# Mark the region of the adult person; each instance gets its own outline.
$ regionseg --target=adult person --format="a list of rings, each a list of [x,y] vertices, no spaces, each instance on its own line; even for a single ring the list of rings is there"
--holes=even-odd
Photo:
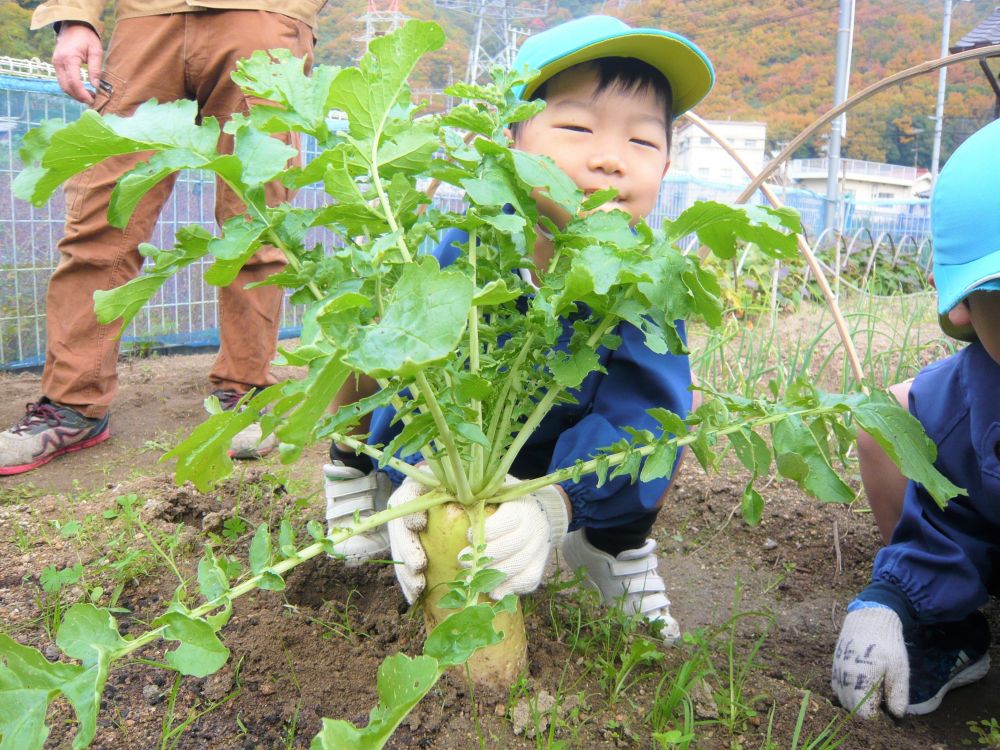
[[[102,46],[104,0],[50,0],[37,7],[30,26],[34,29],[52,24],[58,37],[52,59],[60,86],[69,95],[103,114],[130,115],[146,100],[170,101],[187,98],[198,102],[200,117],[215,116],[222,124],[234,113],[247,111],[250,102],[230,78],[237,61],[261,49],[285,48],[311,65],[316,19],[326,0],[272,0],[267,2],[240,0],[116,0],[116,23],[105,58]],[[142,154],[110,158],[68,181],[65,188],[67,215],[58,266],[50,279],[48,291],[46,357],[39,401],[28,405],[23,419],[0,435],[0,476],[29,471],[59,456],[95,445],[110,437],[109,408],[116,393],[119,323],[99,325],[93,310],[93,292],[119,286],[138,275],[142,262],[137,245],[147,240],[176,179],[167,178],[145,195],[125,229],[112,228],[107,221],[107,209],[117,178],[146,157]],[[208,377],[224,408],[233,408],[244,394],[275,382],[269,365],[275,354],[283,291],[277,287],[244,288],[280,270],[286,261],[278,248],[266,247],[253,256],[230,286],[219,289],[220,352]],[[256,424],[234,438],[231,454],[241,458],[258,458],[274,446],[273,436],[263,442]],[[217,181],[215,215],[219,225],[245,208],[226,186]],[[273,183],[266,188],[269,203],[290,199],[289,190]],[[233,136],[222,134],[219,149],[232,151]],[[88,91],[80,77],[83,64],[94,92]],[[294,136],[286,135],[283,140],[298,147]]]

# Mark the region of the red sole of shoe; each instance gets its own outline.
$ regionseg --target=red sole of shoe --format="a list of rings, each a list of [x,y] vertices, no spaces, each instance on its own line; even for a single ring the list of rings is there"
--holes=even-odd
[[[107,440],[111,436],[109,427],[100,433],[77,444],[71,445],[44,456],[33,462],[16,466],[8,467],[0,467],[0,476],[6,476],[15,475],[28,472],[41,466],[61,456],[91,447]]]

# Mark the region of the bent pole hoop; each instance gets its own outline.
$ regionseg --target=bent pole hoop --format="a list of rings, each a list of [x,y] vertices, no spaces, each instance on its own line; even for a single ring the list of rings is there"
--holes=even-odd
[[[808,126],[797,136],[770,162],[761,171],[737,199],[737,203],[745,202],[803,142],[842,113],[847,111],[888,87],[935,70],[969,60],[1000,56],[1000,44],[965,51],[937,59],[925,62],[888,77],[862,90],[825,114]]]
[[[810,269],[815,276],[828,306],[832,314],[854,376],[863,392],[867,393],[860,361],[838,302],[826,278],[825,273],[808,243],[802,234],[797,234],[796,239],[800,252],[805,258]],[[692,112],[688,112],[683,115],[717,142],[748,176],[752,180],[759,179],[752,168],[745,162],[725,137],[716,131],[701,118]],[[769,202],[776,208],[785,207],[768,185],[761,184],[760,188]],[[746,191],[737,199],[737,203],[745,203],[748,197]],[[700,254],[703,260],[707,253],[703,247]]]
[[[750,178],[751,182],[737,198],[735,203],[745,203],[759,188],[773,206],[779,207],[783,205],[764,182],[810,137],[841,114],[851,109],[886,88],[935,70],[977,58],[981,64],[987,57],[1000,56],[1000,44],[965,51],[919,64],[881,80],[862,90],[814,121],[789,142],[782,151],[757,174],[742,159],[725,137],[713,130],[703,119],[691,112],[684,115],[716,141]],[[815,276],[833,316],[853,372],[862,390],[866,393],[860,362],[839,306],[819,263],[804,237],[798,234],[797,240],[800,250]]]

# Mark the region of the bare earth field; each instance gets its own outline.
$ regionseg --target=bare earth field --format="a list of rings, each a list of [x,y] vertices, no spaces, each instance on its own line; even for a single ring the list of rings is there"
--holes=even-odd
[[[694,640],[647,659],[620,682],[610,678],[631,641],[573,587],[552,585],[525,599],[531,669],[512,691],[472,697],[461,676],[447,676],[404,722],[388,746],[398,750],[496,748],[656,748],[647,714],[683,664],[702,648],[712,654],[715,671],[693,698],[697,738],[691,748],[764,748],[770,720],[773,747],[788,748],[806,690],[804,740],[846,713],[832,703],[828,669],[845,605],[864,584],[879,540],[862,500],[851,507],[823,506],[780,480],[760,488],[768,503],[761,526],[749,529],[738,516],[743,473],[733,466],[709,477],[690,460],[655,529],[675,615]],[[169,466],[157,463],[159,455],[202,419],[210,354],[134,360],[121,365],[122,387],[112,415],[112,440],[0,485],[0,631],[55,658],[51,625],[62,609],[100,586],[99,603],[106,607],[114,596],[126,633],[140,634],[163,609],[181,578],[193,575],[205,539],[214,539],[216,551],[244,559],[249,538],[258,523],[289,517],[298,528],[323,515],[319,473],[326,449],[317,445],[291,468],[272,460],[239,466],[235,476],[208,496],[173,484]],[[380,564],[352,570],[324,557],[295,569],[284,592],[257,592],[236,602],[234,616],[221,635],[233,654],[227,667],[211,677],[174,682],[174,674],[149,664],[162,659],[163,648],[150,648],[137,660],[112,669],[94,748],[306,748],[326,715],[363,724],[376,701],[374,673],[383,658],[396,651],[419,653],[423,624],[409,613],[389,567]],[[846,725],[845,749],[960,748],[977,744],[965,722],[1000,716],[1000,668],[982,682],[951,694],[933,716],[896,722],[885,716]],[[0,375],[0,424],[11,425],[38,394],[38,375]],[[48,748],[69,748],[75,725],[68,705],[58,702],[51,712]],[[42,593],[39,576],[48,565],[61,569],[81,562],[86,572],[58,595]],[[153,552],[146,533],[123,521],[118,499],[133,495],[144,527],[174,558],[178,574]],[[734,671],[747,673],[734,698],[740,709],[728,714],[711,692],[729,690],[730,652]],[[1000,614],[994,606],[988,612],[995,632],[1000,632]]]

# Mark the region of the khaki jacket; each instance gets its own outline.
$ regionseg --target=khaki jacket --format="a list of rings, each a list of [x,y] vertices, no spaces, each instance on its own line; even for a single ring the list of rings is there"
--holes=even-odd
[[[116,0],[115,4],[117,20],[137,17],[214,9],[229,10],[265,10],[279,13],[303,21],[315,30],[318,14],[326,0],[233,0],[140,0]],[[49,0],[40,5],[32,15],[31,29],[36,29],[62,21],[80,21],[88,23],[103,37],[104,30],[100,18],[107,0]]]

